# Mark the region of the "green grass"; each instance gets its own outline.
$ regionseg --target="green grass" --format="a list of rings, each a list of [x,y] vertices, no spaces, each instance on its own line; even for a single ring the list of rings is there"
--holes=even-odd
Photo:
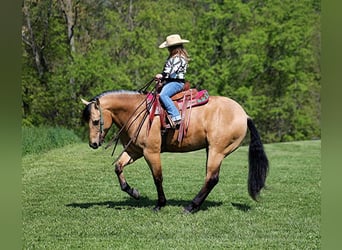
[[[205,151],[200,151],[183,154],[163,153],[164,190],[168,201],[167,206],[157,213],[151,211],[156,201],[156,192],[149,169],[143,159],[139,160],[125,169],[125,175],[130,185],[140,191],[142,198],[137,202],[121,191],[112,164],[111,150],[91,150],[86,143],[70,145],[38,155],[32,154],[23,157],[22,193],[23,249],[210,249],[320,249],[320,216],[321,174],[320,141],[304,141],[300,142],[270,144],[264,145],[271,164],[267,184],[267,189],[262,192],[260,202],[255,202],[247,195],[247,147],[242,147],[224,160],[221,170],[220,181],[197,213],[188,215],[182,213],[183,207],[194,198],[204,181],[205,169]]]
[[[49,127],[42,126],[38,127],[22,127],[22,155],[24,156],[28,154],[36,154],[48,151],[55,148],[59,148],[73,143],[81,142],[81,139],[72,131],[65,128],[57,127]]]

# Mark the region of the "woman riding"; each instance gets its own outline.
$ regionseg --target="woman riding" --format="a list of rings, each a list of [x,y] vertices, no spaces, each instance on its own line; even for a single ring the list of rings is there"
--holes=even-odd
[[[189,41],[181,38],[179,34],[172,34],[174,35],[169,35],[163,43],[159,45],[159,48],[168,48],[169,54],[163,69],[162,73],[157,74],[155,77],[159,84],[160,92],[159,97],[167,112],[171,117],[170,124],[172,128],[177,128],[181,121],[181,116],[178,110],[171,99],[171,96],[181,91],[182,91],[185,81],[185,75],[189,60],[189,56],[186,50],[183,46],[184,43],[188,43]]]

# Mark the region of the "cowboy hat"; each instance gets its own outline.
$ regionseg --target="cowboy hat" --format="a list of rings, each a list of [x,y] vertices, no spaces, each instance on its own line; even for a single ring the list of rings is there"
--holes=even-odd
[[[161,45],[160,43],[159,48],[164,48],[185,43],[188,43],[189,41],[190,40],[181,39],[180,35],[176,34],[171,35],[167,36],[166,41],[164,41]]]

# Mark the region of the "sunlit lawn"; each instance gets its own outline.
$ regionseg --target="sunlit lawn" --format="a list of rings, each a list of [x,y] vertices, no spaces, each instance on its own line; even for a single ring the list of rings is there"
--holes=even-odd
[[[150,170],[142,158],[124,170],[129,184],[140,191],[142,198],[138,201],[132,199],[121,191],[112,164],[111,149],[93,151],[85,143],[72,145],[40,155],[29,155],[22,158],[23,249],[30,249],[158,249],[320,249],[320,216],[321,174],[320,141],[305,141],[290,143],[268,144],[265,148],[270,161],[270,170],[267,182],[267,189],[261,192],[261,202],[255,203],[247,194],[247,147],[242,147],[224,160],[221,170],[220,181],[197,213],[188,215],[183,214],[183,206],[187,205],[195,196],[203,183],[205,174],[205,151],[199,151],[183,154],[163,153],[164,190],[168,201],[167,206],[157,213],[151,210],[155,204],[157,197]]]

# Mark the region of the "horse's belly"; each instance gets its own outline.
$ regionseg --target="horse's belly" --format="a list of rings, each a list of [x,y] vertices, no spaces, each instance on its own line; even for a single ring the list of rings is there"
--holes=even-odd
[[[202,132],[198,131],[193,131],[189,130],[186,134],[181,142],[178,142],[178,130],[174,130],[169,133],[164,139],[162,145],[162,151],[165,152],[188,152],[197,150],[205,148],[207,145],[206,135],[203,130]]]
[[[206,147],[206,144],[188,145],[176,145],[170,144],[172,145],[165,145],[165,147],[162,147],[162,152],[189,152],[198,150],[202,149]]]

